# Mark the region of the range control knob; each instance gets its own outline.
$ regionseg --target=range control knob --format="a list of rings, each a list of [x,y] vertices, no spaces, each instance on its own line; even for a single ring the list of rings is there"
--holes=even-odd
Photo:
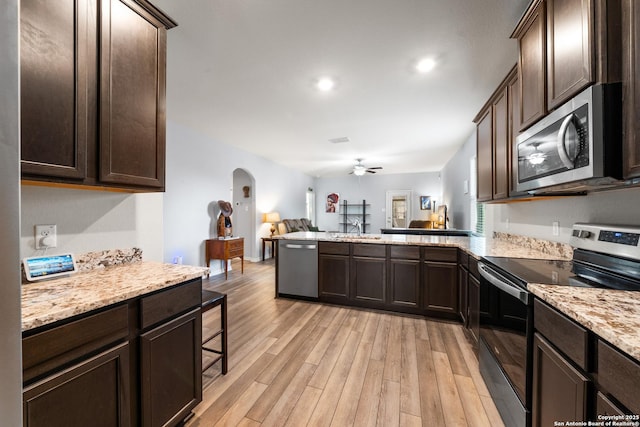
[[[579,238],[587,238],[591,237],[592,233],[589,231],[584,230],[580,230],[574,229],[572,233],[573,236]]]

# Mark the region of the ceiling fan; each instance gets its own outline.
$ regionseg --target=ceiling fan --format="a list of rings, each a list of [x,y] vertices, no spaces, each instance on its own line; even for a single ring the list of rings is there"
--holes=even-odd
[[[375,170],[380,170],[384,168],[380,167],[381,166],[375,167],[367,167],[362,164],[362,159],[356,159],[357,163],[353,168],[352,172],[349,173],[357,176],[361,176],[365,174],[365,173],[369,173],[376,174]]]

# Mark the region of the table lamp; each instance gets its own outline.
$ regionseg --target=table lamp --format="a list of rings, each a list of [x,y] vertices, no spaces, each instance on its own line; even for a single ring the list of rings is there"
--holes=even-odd
[[[270,227],[271,236],[272,238],[276,230],[275,225],[275,223],[280,222],[280,217],[278,212],[271,212],[269,213],[264,214],[264,220],[263,222],[267,223],[271,223],[271,229]]]

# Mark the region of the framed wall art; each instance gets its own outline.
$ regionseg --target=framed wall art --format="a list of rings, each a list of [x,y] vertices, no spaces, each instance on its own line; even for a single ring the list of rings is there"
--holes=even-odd
[[[432,208],[431,201],[431,197],[429,196],[420,196],[420,209],[423,210],[431,210]]]

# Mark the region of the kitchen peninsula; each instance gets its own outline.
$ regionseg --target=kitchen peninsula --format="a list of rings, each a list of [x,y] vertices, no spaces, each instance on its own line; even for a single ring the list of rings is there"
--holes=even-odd
[[[98,419],[105,419],[105,425],[178,425],[201,400],[201,300],[202,276],[207,273],[207,268],[140,261],[133,261],[104,268],[96,268],[68,277],[22,285],[23,405],[25,421],[29,426],[62,425],[72,417],[74,425],[91,425]]]
[[[477,280],[477,261],[484,256],[571,260],[573,249],[565,244],[504,233],[495,233],[494,238],[449,236],[387,235],[366,234],[359,237],[354,234],[297,232],[274,237],[283,240],[306,240],[318,242],[318,273],[319,301],[404,312],[462,321],[472,329],[479,309],[479,292]],[[565,315],[611,343],[634,359],[640,362],[640,293],[636,292],[556,286],[530,283],[527,287],[536,297],[557,309]],[[278,264],[278,270],[287,267]]]
[[[324,302],[409,313],[454,320],[467,319],[470,311],[476,314],[479,301],[479,282],[469,285],[470,301],[465,281],[466,273],[458,273],[459,266],[468,264],[465,260],[471,259],[471,271],[477,273],[477,260],[483,256],[511,256],[547,259],[571,259],[572,251],[567,245],[530,238],[523,245],[519,236],[503,235],[490,239],[479,237],[386,234],[365,234],[360,236],[345,233],[307,232],[295,232],[275,237],[282,240],[309,241],[317,242],[318,300]],[[291,266],[283,265],[279,258],[275,293],[280,294],[278,286],[280,276]]]

